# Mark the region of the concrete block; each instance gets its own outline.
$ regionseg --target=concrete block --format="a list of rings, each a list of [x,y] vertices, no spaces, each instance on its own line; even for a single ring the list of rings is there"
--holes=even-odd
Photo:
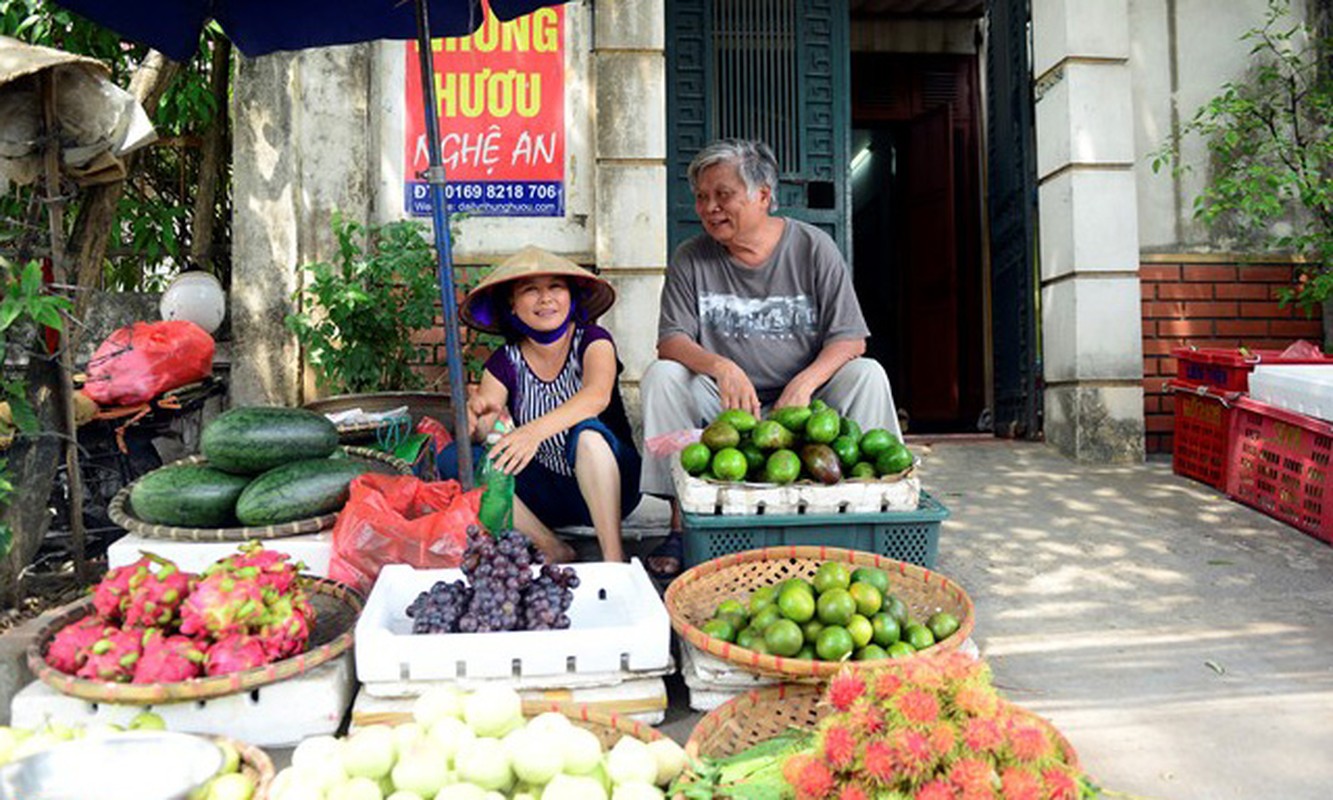
[[[651,0],[647,2],[636,2],[632,0],[601,0],[593,6],[595,45],[598,50],[611,49],[660,50],[665,47],[665,10],[663,0]]]
[[[661,53],[611,53],[597,53],[596,59],[597,127],[597,154],[599,159],[664,159],[666,152],[665,117],[665,60]]]
[[[1032,4],[1034,74],[1041,75],[1063,59],[1069,57],[1110,58],[1127,58],[1130,50],[1127,0],[1101,0],[1091,3],[1074,0],[1035,0]]]
[[[625,368],[621,377],[623,381],[637,382],[646,368],[656,357],[656,339],[660,294],[664,279],[663,275],[617,275],[613,269],[602,274],[614,284],[618,295],[616,303],[602,319],[601,324],[613,333],[616,343],[618,354]]]
[[[664,165],[624,165],[601,163],[598,168],[598,199],[596,219],[596,255],[598,266],[609,271],[619,266],[632,267],[666,265],[666,170]]]
[[[1048,383],[1081,380],[1140,380],[1142,376],[1142,352],[1139,283],[1136,277],[1076,277],[1042,287],[1043,374]]]
[[[1042,184],[1039,189],[1041,223],[1041,279],[1048,280],[1076,272],[1133,271],[1138,269],[1138,251],[1135,173],[1126,169],[1087,169],[1075,168],[1059,174]]]
[[[1085,463],[1130,464],[1142,463],[1144,457],[1143,391],[1141,386],[1094,386],[1067,384],[1047,387],[1044,396],[1045,419],[1044,430],[1047,441],[1068,457]]]
[[[1133,109],[1129,70],[1125,65],[1075,63],[1066,65],[1051,76],[1051,82],[1037,102],[1036,114],[1038,177],[1044,177],[1070,164],[1128,164],[1134,160],[1134,131],[1131,115]]]

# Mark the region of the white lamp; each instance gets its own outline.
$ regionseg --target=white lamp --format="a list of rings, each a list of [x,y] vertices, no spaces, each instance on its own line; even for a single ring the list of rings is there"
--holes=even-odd
[[[226,312],[226,294],[217,278],[210,273],[199,271],[188,271],[180,274],[169,284],[160,301],[160,313],[163,320],[187,320],[193,322],[211,335],[220,327]]]

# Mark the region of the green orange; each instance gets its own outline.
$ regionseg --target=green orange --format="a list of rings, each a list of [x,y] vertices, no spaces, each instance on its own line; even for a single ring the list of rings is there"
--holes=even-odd
[[[848,632],[851,636],[856,647],[861,648],[871,643],[873,636],[873,626],[869,619],[859,614],[855,614],[850,619],[845,626]]]
[[[820,632],[815,645],[815,650],[820,659],[827,661],[840,661],[850,656],[855,650],[854,641],[850,633],[844,628],[840,626],[828,626]]]
[[[710,449],[699,441],[686,446],[680,453],[681,465],[689,475],[696,476],[702,473],[708,468],[712,455]]]
[[[813,577],[812,581],[815,591],[821,594],[831,589],[847,589],[851,582],[850,571],[846,565],[840,562],[829,561],[821,564]]]
[[[803,634],[799,626],[794,622],[788,619],[779,619],[768,626],[764,632],[764,640],[771,654],[787,657],[796,655],[804,644]]]
[[[865,582],[853,582],[847,590],[856,603],[858,613],[868,617],[872,616],[880,610],[883,600],[881,591],[872,584]]]
[[[819,620],[827,625],[845,625],[856,612],[856,602],[846,589],[834,588],[821,593],[816,602],[817,613]]]
[[[886,647],[901,639],[901,629],[896,619],[890,614],[882,612],[870,617],[873,631],[873,641],[882,647]]]
[[[786,584],[780,591],[776,602],[777,606],[784,617],[797,623],[803,623],[813,618],[816,611],[816,602],[813,594],[800,585]]]
[[[714,618],[704,623],[701,629],[709,636],[730,642],[734,640],[736,635],[736,631],[732,624],[722,619]]]

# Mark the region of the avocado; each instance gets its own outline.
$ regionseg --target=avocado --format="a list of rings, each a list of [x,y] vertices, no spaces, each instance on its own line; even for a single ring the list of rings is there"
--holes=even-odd
[[[805,425],[805,436],[810,442],[828,444],[838,437],[840,428],[840,418],[836,411],[825,409],[812,414]]]
[[[829,409],[827,402],[821,399],[816,398],[811,401],[808,406],[812,413],[813,414]]]
[[[779,449],[769,455],[766,463],[764,477],[767,482],[782,484],[793,483],[799,475],[801,468],[801,461],[795,452],[788,449]]]
[[[793,433],[802,433],[812,414],[811,410],[805,406],[788,406],[773,410],[769,417]]]
[[[794,444],[794,433],[776,420],[766,420],[757,424],[751,436],[752,442],[762,450],[770,451],[789,448]]]
[[[715,421],[704,430],[700,440],[714,452],[730,447],[736,447],[740,441],[740,434],[732,425],[724,421]]]
[[[842,435],[835,438],[829,445],[837,455],[844,470],[850,470],[860,459],[860,451],[857,437]]]
[[[841,481],[842,477],[841,465],[837,456],[829,445],[818,443],[804,445],[799,456],[806,470],[814,480],[826,484],[835,484]]]
[[[728,409],[715,418],[714,422],[725,422],[731,425],[740,433],[744,434],[753,430],[757,423],[756,418],[748,412],[740,409]]]

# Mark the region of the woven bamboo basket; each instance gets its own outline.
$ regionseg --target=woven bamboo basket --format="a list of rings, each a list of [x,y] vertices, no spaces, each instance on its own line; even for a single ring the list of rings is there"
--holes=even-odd
[[[254,745],[225,737],[215,737],[215,741],[228,744],[236,750],[240,758],[240,771],[250,777],[256,788],[250,800],[268,800],[270,787],[275,775],[275,767],[269,756],[261,749]]]
[[[926,657],[956,650],[970,635],[975,623],[972,600],[958,584],[928,569],[872,553],[819,546],[787,546],[740,552],[700,564],[679,575],[667,588],[664,600],[673,628],[692,645],[752,673],[774,677],[791,682],[827,682],[845,663],[780,657],[756,652],[706,634],[700,627],[711,618],[718,604],[729,597],[741,600],[760,586],[778,584],[790,578],[811,578],[824,561],[840,561],[852,566],[877,567],[890,573],[891,591],[905,603],[912,617],[923,621],[938,611],[948,611],[960,621],[959,629],[946,639],[912,657]],[[877,661],[845,662],[855,668],[873,668]]]
[[[813,730],[830,711],[830,707],[821,703],[822,688],[807,684],[786,684],[752,691],[732,699],[705,715],[696,725],[684,749],[691,758],[721,758],[741,752],[756,744],[791,729]],[[1006,703],[1010,710],[1038,723],[1046,729],[1063,754],[1065,763],[1077,770],[1081,769],[1076,751],[1063,735],[1048,721],[1022,707]]]
[[[241,542],[256,539],[271,539],[317,532],[330,528],[336,520],[337,512],[271,526],[219,528],[185,528],[149,523],[134,517],[129,502],[134,483],[120,489],[108,505],[108,515],[115,524],[143,537],[182,541]],[[397,474],[412,474],[412,467],[407,462],[381,451],[360,447],[344,447],[350,457],[370,462],[373,470]],[[193,455],[166,466],[195,465],[206,465],[207,461],[202,455]]]
[[[301,675],[339,656],[352,646],[355,623],[365,602],[355,590],[338,582],[320,578],[309,578],[308,590],[316,615],[307,652],[241,672],[168,683],[119,683],[85,679],[59,671],[45,662],[45,652],[57,632],[67,626],[95,613],[91,598],[82,599],[61,609],[38,634],[27,649],[27,663],[31,672],[44,682],[64,694],[90,701],[135,705],[154,705],[172,702],[201,700],[243,692]]]

